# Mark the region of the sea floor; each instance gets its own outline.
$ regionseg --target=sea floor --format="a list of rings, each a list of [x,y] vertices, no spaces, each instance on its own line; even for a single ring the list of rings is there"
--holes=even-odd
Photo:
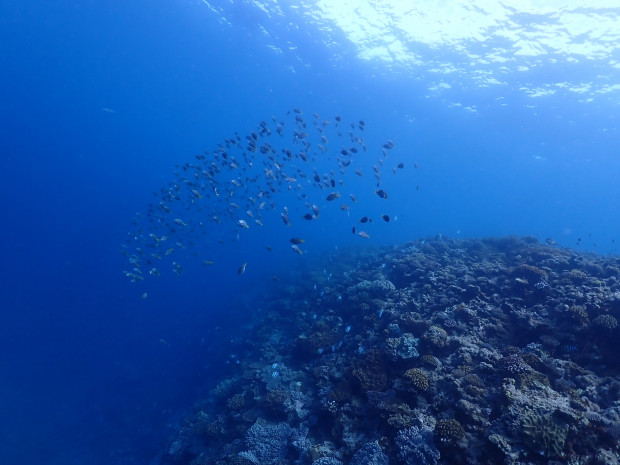
[[[583,253],[538,242],[534,237],[512,237],[459,240],[440,238],[419,240],[400,246],[343,251],[318,259],[274,282],[259,300],[263,310],[251,328],[236,341],[229,371],[205,399],[198,399],[195,413],[187,417],[162,455],[161,464],[273,465],[290,464],[336,465],[399,464],[620,464],[620,356],[618,352],[620,301],[620,258]]]

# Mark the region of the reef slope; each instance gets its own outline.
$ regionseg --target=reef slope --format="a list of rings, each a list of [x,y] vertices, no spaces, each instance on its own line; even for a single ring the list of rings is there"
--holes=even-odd
[[[540,243],[533,237],[512,237],[462,240],[439,238],[415,241],[400,247],[344,251],[309,264],[281,281],[262,298],[263,314],[237,345],[238,361],[180,428],[161,460],[166,464],[268,465],[293,464],[333,465],[386,464],[617,464],[620,433],[620,390],[617,317],[620,311],[620,258],[581,253]]]

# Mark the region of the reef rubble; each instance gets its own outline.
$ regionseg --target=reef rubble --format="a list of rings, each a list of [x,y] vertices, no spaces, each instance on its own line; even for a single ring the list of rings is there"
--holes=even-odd
[[[535,237],[512,237],[456,240],[442,237],[415,241],[399,247],[380,247],[344,252],[291,273],[262,303],[264,311],[239,346],[239,361],[179,429],[161,460],[162,464],[221,465],[313,465],[558,464],[611,465],[620,463],[620,362],[617,320],[620,316],[620,258],[584,253],[539,242]]]

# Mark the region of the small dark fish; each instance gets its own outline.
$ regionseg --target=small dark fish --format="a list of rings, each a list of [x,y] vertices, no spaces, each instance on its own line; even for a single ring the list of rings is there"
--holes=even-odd
[[[384,199],[388,199],[388,195],[387,194],[383,189],[378,189],[380,190],[375,190],[375,192],[380,198]]]
[[[387,142],[382,145],[382,147],[386,149],[390,149],[394,148],[394,144],[392,140],[388,140]]]
[[[340,197],[340,194],[336,192],[332,192],[334,193],[330,193],[326,198],[327,201],[332,201]]]
[[[305,242],[305,240],[301,238],[294,237],[290,239],[290,242],[293,244],[300,244]]]
[[[246,269],[247,263],[248,262],[244,263],[243,263],[238,270],[238,274],[240,275],[244,273]]]
[[[308,220],[312,220],[314,219],[314,215],[310,213],[305,213],[307,214],[303,215],[303,219]]]
[[[286,213],[281,213],[281,216],[283,221],[287,226],[291,226],[290,220],[289,219]]]
[[[353,194],[349,194],[351,200],[355,203],[357,202],[357,200],[355,196]]]
[[[387,215],[383,215],[382,217],[385,222],[390,222],[390,217]]]
[[[354,225],[352,228],[352,233],[355,234],[356,233],[356,229]]]
[[[405,167],[405,164],[401,162],[401,164],[400,162],[397,166],[397,168],[402,169]]]
[[[319,175],[317,174],[315,174],[313,178],[316,181],[314,182],[320,183],[321,181],[321,179]]]
[[[370,218],[366,216],[362,217],[359,221],[361,223],[366,223],[371,220],[370,219]]]
[[[334,179],[331,179],[331,187],[335,187],[336,185],[336,183]]]
[[[317,205],[313,204],[312,207],[313,212],[316,217],[319,217],[319,209]]]
[[[549,238],[545,239],[545,242],[549,245],[555,245],[556,243],[556,241],[552,238]]]
[[[266,246],[266,249],[271,252],[273,249],[271,246]]]

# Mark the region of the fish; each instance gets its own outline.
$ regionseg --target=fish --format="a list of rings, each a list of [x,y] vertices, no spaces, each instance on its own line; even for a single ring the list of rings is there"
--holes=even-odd
[[[203,260],[202,263],[204,265],[209,266],[214,264],[216,262],[209,260]]]
[[[305,242],[305,240],[301,238],[294,237],[289,240],[292,244],[300,244]]]
[[[270,253],[273,249],[271,246],[267,245],[266,248]]]
[[[364,231],[361,231],[357,233],[360,237],[368,239],[369,237],[370,239],[370,235]]]
[[[375,190],[375,192],[380,198],[384,199],[388,199],[388,195],[387,194],[383,189],[378,189],[380,190]]]
[[[248,262],[244,263],[239,267],[238,272],[239,275],[244,274],[246,270],[247,263]]]
[[[361,223],[373,223],[373,222],[372,218],[365,216],[358,221]]]
[[[384,214],[383,216],[382,214],[382,219],[386,222],[390,222],[390,217],[388,215]]]
[[[301,249],[300,249],[298,245],[294,244],[292,244],[291,247],[293,251],[301,255],[303,255],[303,253]]]
[[[291,215],[299,214],[293,199],[309,202],[299,216],[309,222],[319,217],[319,208],[310,201],[315,192],[329,202],[335,200],[346,192],[346,170],[350,165],[360,181],[374,182],[373,190],[380,198],[387,199],[387,194],[381,188],[381,173],[386,165],[384,161],[394,144],[392,140],[384,139],[374,166],[355,157],[360,152],[367,151],[365,139],[359,131],[365,130],[365,122],[359,119],[347,123],[338,115],[333,125],[329,120],[315,116],[308,125],[301,111],[291,108],[288,119],[282,121],[275,117],[259,122],[255,130],[223,139],[211,150],[192,157],[190,162],[177,164],[173,179],[154,193],[156,201],[149,204],[147,212],[134,215],[135,230],[131,232],[127,241],[127,259],[135,262],[126,275],[133,281],[142,279],[141,267],[147,270],[154,269],[151,260],[166,263],[165,251],[179,260],[171,269],[178,274],[183,270],[182,257],[199,255],[198,247],[221,244],[225,245],[240,239],[241,230],[231,237],[225,236],[235,222],[237,229],[259,230],[251,226],[250,221],[267,226],[273,215],[262,215],[263,211],[280,209],[282,220],[287,226],[291,225]],[[349,193],[349,203],[339,202],[339,209],[346,211],[353,210],[358,202],[354,195]],[[318,162],[323,151],[330,155],[320,160],[322,172],[313,170],[311,163]],[[391,165],[397,170],[405,166],[397,160]],[[286,199],[290,203],[290,210],[278,204]],[[192,250],[187,254],[178,253],[182,249]],[[170,244],[162,242],[170,236]],[[353,225],[353,235],[359,231]],[[391,217],[390,222],[396,222],[396,217]]]

